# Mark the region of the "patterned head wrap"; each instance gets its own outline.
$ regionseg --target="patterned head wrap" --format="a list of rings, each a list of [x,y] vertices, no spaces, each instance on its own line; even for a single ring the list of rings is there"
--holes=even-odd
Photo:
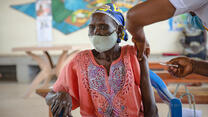
[[[125,20],[121,10],[117,7],[116,8],[115,4],[112,3],[108,3],[103,6],[97,9],[94,13],[102,13],[107,15],[113,19],[118,25],[122,25],[124,28],[124,30],[122,32],[122,38],[120,38],[116,41],[119,43],[120,43],[122,39],[123,40],[127,41],[128,40],[128,36],[126,32],[125,24]]]

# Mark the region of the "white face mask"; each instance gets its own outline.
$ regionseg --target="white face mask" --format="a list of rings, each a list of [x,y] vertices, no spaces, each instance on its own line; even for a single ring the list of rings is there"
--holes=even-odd
[[[117,37],[118,39],[117,34],[115,30],[111,35],[107,36],[99,36],[97,35],[89,36],[91,42],[96,51],[101,52],[99,53],[109,50],[114,47],[117,42]]]

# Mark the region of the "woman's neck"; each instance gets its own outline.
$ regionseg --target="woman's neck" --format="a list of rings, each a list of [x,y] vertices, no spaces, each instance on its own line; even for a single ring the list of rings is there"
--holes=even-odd
[[[108,61],[113,61],[117,59],[117,57],[118,59],[121,53],[121,48],[117,43],[113,48],[107,51],[99,53],[100,52],[96,52],[96,54],[94,56],[98,59],[104,59]]]

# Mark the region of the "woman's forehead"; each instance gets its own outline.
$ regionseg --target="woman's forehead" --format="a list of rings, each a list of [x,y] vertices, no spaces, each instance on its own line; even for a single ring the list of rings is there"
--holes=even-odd
[[[90,23],[92,24],[95,23],[101,23],[110,24],[114,24],[115,26],[116,23],[112,18],[105,14],[101,13],[93,13],[91,17]]]

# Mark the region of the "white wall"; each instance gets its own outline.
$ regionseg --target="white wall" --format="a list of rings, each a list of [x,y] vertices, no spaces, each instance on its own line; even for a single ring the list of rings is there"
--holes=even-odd
[[[0,22],[0,54],[20,54],[17,52],[13,52],[10,50],[14,47],[27,46],[33,46],[38,44],[37,40],[36,39],[36,23],[35,19],[20,12],[10,7],[10,5],[13,5],[27,3],[35,1],[36,0],[0,0],[0,17],[1,15]],[[84,43],[88,43],[87,33],[87,29],[83,29],[69,35],[65,35],[55,29],[53,29],[53,44],[57,44],[55,45],[62,44],[73,44]]]
[[[20,4],[27,3],[35,1],[36,0],[0,0],[0,33],[0,55],[3,54],[22,54],[24,53],[13,52],[10,50],[14,47],[26,46],[30,46],[37,45],[36,34],[36,21],[32,18],[10,7],[10,5]],[[163,21],[146,27],[145,30],[146,36],[150,43],[152,53],[173,52],[180,52],[181,50],[180,44],[177,44],[179,33],[175,32],[169,32],[168,29],[168,25],[167,21]],[[63,44],[82,44],[89,43],[87,33],[88,33],[88,29],[86,28],[84,29],[83,29],[68,35],[65,35],[55,29],[53,29],[53,41],[52,43],[56,45]],[[128,43],[132,43],[129,40]]]

